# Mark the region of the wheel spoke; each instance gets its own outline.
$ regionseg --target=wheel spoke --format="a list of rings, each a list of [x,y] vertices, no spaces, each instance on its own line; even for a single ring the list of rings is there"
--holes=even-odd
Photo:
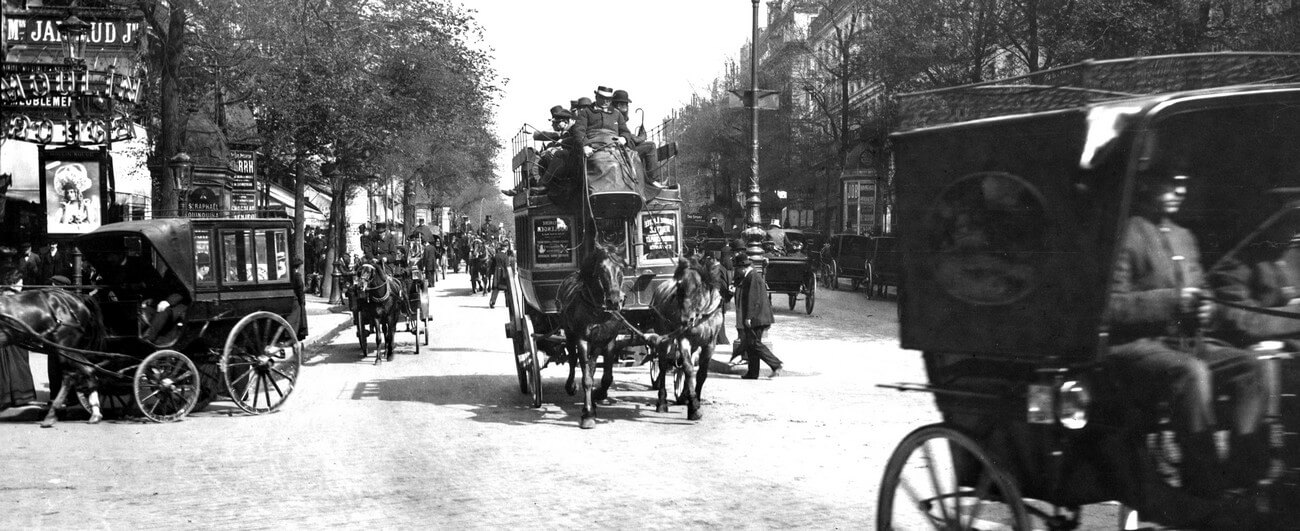
[[[901,486],[911,500],[910,506],[925,513],[926,518],[937,531],[942,531],[939,521],[935,519],[928,506],[932,502],[932,498],[925,498],[920,495],[910,481],[906,481],[900,476],[899,482]]]
[[[287,374],[279,369],[272,367],[271,371],[279,375],[285,379],[288,383],[291,390],[293,385],[296,380],[296,376],[291,376]]]
[[[262,386],[266,400],[266,407],[269,411],[272,407],[272,403],[270,393],[270,386],[267,385],[267,383],[273,383],[268,375],[259,375],[264,381]]]
[[[927,466],[926,466],[934,491],[938,497],[940,508],[944,521],[951,522],[947,505],[942,496],[942,488],[940,484],[935,457],[930,444],[931,441],[924,441],[921,446]]]
[[[984,505],[984,502],[988,497],[989,492],[992,485],[992,471],[990,470],[980,475],[980,478],[974,493],[975,501],[975,506],[971,511],[968,518],[966,528],[972,527],[977,519]]]

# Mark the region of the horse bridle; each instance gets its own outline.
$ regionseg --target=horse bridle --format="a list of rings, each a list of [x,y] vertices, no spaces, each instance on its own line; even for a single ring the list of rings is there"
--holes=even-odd
[[[391,297],[393,290],[389,288],[390,278],[385,275],[384,280],[381,286],[371,286],[370,281],[374,279],[374,275],[364,276],[358,274],[359,282],[359,289],[368,294],[377,291],[381,288],[385,289],[383,297],[374,297],[375,301],[382,302],[387,300]],[[378,269],[374,266],[370,264],[364,264],[363,268],[367,267],[378,274]]]

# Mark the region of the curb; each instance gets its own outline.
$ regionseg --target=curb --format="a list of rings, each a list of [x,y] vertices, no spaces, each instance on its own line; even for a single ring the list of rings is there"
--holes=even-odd
[[[315,347],[317,345],[332,340],[336,337],[345,329],[352,325],[352,320],[349,318],[340,322],[327,331],[319,335],[313,334],[301,343],[304,350]],[[303,365],[311,365],[323,358],[323,354],[318,354],[303,360]]]

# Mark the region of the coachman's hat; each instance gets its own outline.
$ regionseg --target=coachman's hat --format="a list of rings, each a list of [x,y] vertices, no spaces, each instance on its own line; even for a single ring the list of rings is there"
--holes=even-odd
[[[612,101],[615,102],[631,103],[627,90],[620,90],[613,91]]]
[[[595,91],[595,95],[598,97],[611,98],[615,95],[613,89],[603,86],[599,86]]]
[[[550,110],[550,114],[553,119],[572,119],[572,113],[568,110],[559,105],[555,105]]]
[[[577,100],[577,104],[578,108],[583,108],[591,106],[593,103],[592,99],[587,97],[582,97]]]

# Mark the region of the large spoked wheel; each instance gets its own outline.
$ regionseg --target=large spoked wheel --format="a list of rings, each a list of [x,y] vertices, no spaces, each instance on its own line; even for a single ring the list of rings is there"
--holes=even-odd
[[[528,344],[532,338],[526,338],[524,333],[525,327],[524,322],[528,320],[522,296],[522,290],[516,269],[512,266],[507,266],[507,285],[505,297],[510,319],[506,326],[507,335],[513,340],[513,352],[519,385],[521,394],[527,395],[532,393],[529,381],[527,359],[531,357],[528,353]]]
[[[199,371],[191,360],[179,352],[172,350],[161,350],[149,355],[136,369],[133,384],[133,395],[138,409],[148,419],[155,422],[171,422],[181,419],[194,409],[201,392]]]
[[[806,292],[804,297],[806,314],[811,315],[814,309],[817,289],[817,281],[815,273],[809,273],[809,276],[805,282],[805,288]]]
[[[420,290],[419,299],[421,322],[421,328],[423,336],[423,344],[428,347],[430,340],[429,321],[431,321],[430,306],[430,300],[427,287]]]
[[[873,299],[875,295],[874,292],[876,288],[876,283],[874,275],[874,267],[871,261],[867,260],[865,264],[865,275],[864,282],[866,289],[868,299]]]
[[[300,342],[287,322],[279,315],[270,312],[260,311],[246,316],[235,325],[227,339],[220,363],[220,369],[230,397],[241,410],[254,414],[268,413],[279,408],[293,391],[301,366],[302,350]]]
[[[878,501],[877,530],[951,529],[958,530],[983,529],[1029,530],[1029,518],[1023,499],[1009,475],[994,464],[987,453],[970,437],[943,424],[934,424],[917,429],[903,439],[890,457],[883,476]]]
[[[416,355],[420,355],[421,337],[421,325],[424,321],[423,315],[421,309],[417,306],[408,323],[410,330],[414,335],[414,346]]]
[[[543,394],[540,371],[541,365],[536,344],[536,339],[531,319],[524,318],[523,338],[527,354],[526,369],[527,384],[531,392],[532,407],[537,408],[542,407]]]
[[[837,262],[833,259],[832,259],[828,276],[829,287],[833,290],[839,290],[839,270]]]

